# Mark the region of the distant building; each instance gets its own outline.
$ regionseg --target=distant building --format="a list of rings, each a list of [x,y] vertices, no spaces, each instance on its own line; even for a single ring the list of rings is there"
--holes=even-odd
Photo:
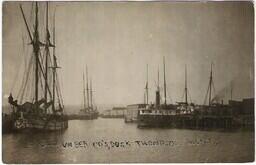
[[[231,106],[232,112],[235,116],[236,115],[254,115],[254,98],[246,98],[241,101],[238,101],[230,100],[229,103],[230,108]]]
[[[131,104],[133,105],[128,105],[126,109],[125,118],[125,122],[135,122],[137,121],[138,111],[142,109],[146,109],[146,105],[148,104]]]
[[[101,117],[106,118],[123,118],[125,113],[126,108],[124,107],[114,107],[110,110],[106,110],[102,112]]]
[[[246,98],[248,99],[243,99],[242,104],[243,114],[246,115],[254,115],[254,98]]]
[[[235,115],[243,114],[242,113],[242,101],[229,100],[229,106],[230,106],[232,110],[232,114]]]

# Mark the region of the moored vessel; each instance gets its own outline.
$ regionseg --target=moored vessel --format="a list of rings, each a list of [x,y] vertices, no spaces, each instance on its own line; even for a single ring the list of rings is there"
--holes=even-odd
[[[87,65],[86,68],[86,90],[85,87],[85,77],[83,72],[83,108],[79,110],[80,111],[76,114],[72,114],[68,115],[68,119],[71,120],[90,120],[97,119],[99,114],[98,110],[97,112],[97,107],[93,105],[93,93],[92,86],[92,82],[90,79],[90,88],[89,90],[88,80],[88,76]],[[87,96],[84,95],[88,94],[87,95]],[[87,97],[87,101],[86,99]]]
[[[25,23],[27,32],[33,49],[33,53],[31,54],[28,67],[25,70],[25,76],[23,77],[22,84],[20,90],[20,95],[19,100],[14,100],[12,93],[8,96],[8,101],[11,106],[12,110],[11,115],[11,126],[14,131],[21,131],[31,129],[42,131],[51,131],[64,130],[68,128],[68,122],[67,117],[64,113],[64,109],[63,100],[61,96],[61,93],[58,76],[56,69],[60,68],[57,64],[57,58],[55,52],[55,15],[54,13],[53,38],[53,43],[51,42],[50,37],[50,31],[48,27],[48,1],[46,4],[46,9],[45,36],[45,44],[39,40],[40,36],[39,31],[43,30],[38,28],[41,23],[39,23],[39,6],[37,2],[36,2],[34,7],[35,11],[35,20],[32,34],[30,29],[22,7],[21,5],[20,7],[23,19]],[[25,93],[29,93],[31,91],[32,98],[26,98],[24,101]]]
[[[187,97],[187,90],[186,75],[185,78],[185,102],[176,102],[179,104],[171,105],[173,104],[167,105],[166,103],[166,99],[164,104],[160,106],[160,95],[159,88],[156,92],[156,101],[155,105],[148,108],[144,110],[140,110],[138,114],[138,128],[145,127],[169,127],[182,128],[205,129],[217,128],[220,129],[230,129],[237,125],[242,125],[234,121],[234,117],[232,114],[232,108],[228,105],[224,105],[222,100],[220,104],[217,97],[212,98],[213,79],[212,72],[212,64],[211,66],[210,79],[205,100],[205,103],[208,98],[209,105],[195,105],[192,103],[188,104]],[[165,89],[166,92],[166,86]]]
[[[159,71],[158,74],[158,84],[157,86],[155,104],[153,105],[149,105],[144,109],[140,109],[138,112],[138,126],[139,128],[146,127],[168,127],[172,125],[173,125],[173,118],[175,117],[176,113],[177,106],[172,104],[167,104],[166,95],[166,87],[165,68],[165,59],[163,59],[164,69],[164,104],[161,104],[160,101],[160,95],[159,76]]]

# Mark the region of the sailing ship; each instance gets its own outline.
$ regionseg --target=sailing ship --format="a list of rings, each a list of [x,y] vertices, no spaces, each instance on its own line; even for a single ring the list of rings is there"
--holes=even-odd
[[[223,103],[223,99],[216,95],[213,97],[212,97],[214,92],[215,92],[213,77],[213,67],[212,69],[213,64],[211,64],[210,76],[207,90],[206,95],[204,100],[204,104],[199,107],[196,109],[196,113],[200,113],[206,115],[218,115],[221,113],[225,115],[230,115],[231,108]],[[231,92],[232,94],[232,90],[231,88]],[[232,95],[231,98],[232,100]],[[207,103],[208,100],[208,105]]]
[[[83,75],[83,108],[81,109],[80,110],[78,114],[73,114],[68,116],[69,120],[90,120],[97,119],[99,114],[98,110],[97,112],[97,107],[93,105],[93,93],[92,84],[92,80],[90,80],[90,90],[89,87],[88,80],[88,76],[87,65],[86,68],[86,90],[85,87],[85,81],[84,72]],[[87,106],[86,103],[86,101],[87,102]],[[87,101],[86,100],[87,97]],[[86,95],[87,93],[87,96]]]
[[[8,101],[12,108],[12,114],[11,112],[12,122],[12,126],[14,130],[19,131],[25,130],[32,129],[43,131],[51,131],[64,130],[68,128],[68,122],[67,117],[64,113],[64,109],[63,100],[61,96],[60,86],[59,81],[58,75],[56,70],[60,68],[57,64],[57,58],[55,52],[55,13],[53,20],[53,43],[51,42],[50,37],[50,33],[48,25],[48,1],[46,4],[46,10],[45,43],[40,41],[39,26],[39,6],[36,1],[35,6],[33,2],[32,7],[35,11],[35,21],[33,27],[33,33],[31,33],[25,14],[21,5],[20,6],[21,13],[23,18],[30,41],[30,45],[32,45],[33,52],[30,57],[29,65],[25,71],[25,75],[23,78],[22,85],[21,89],[22,93],[19,101],[14,99],[11,92],[8,98]],[[32,90],[32,98],[23,101],[24,93],[28,92]],[[32,72],[33,74],[29,74]]]

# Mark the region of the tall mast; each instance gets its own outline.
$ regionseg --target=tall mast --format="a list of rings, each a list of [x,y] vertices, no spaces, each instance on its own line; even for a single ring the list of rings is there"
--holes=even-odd
[[[187,67],[185,64],[185,100],[186,106],[188,104],[187,95],[188,95],[187,88]]]
[[[158,80],[157,85],[157,89],[160,93],[160,91],[159,78],[159,67],[158,70]]]
[[[89,90],[88,79],[88,75],[87,64],[86,67],[86,83],[87,97],[87,106],[89,111],[89,105],[90,107],[89,102]]]
[[[28,34],[31,42],[33,45],[33,40],[32,35],[29,28],[26,20],[25,15],[23,11],[21,4],[20,7],[23,19],[25,23]]]
[[[47,91],[48,75],[48,62],[49,50],[50,40],[49,42],[50,37],[48,27],[48,2],[46,2],[46,41],[45,48],[46,52],[45,65],[45,92],[44,90],[45,94],[44,92],[45,101],[47,104]]]
[[[159,102],[161,102],[160,99],[160,92],[159,79],[159,69],[158,67],[157,74],[157,84],[156,97],[156,107],[159,107],[161,103]]]
[[[159,68],[158,70],[158,81],[157,86],[156,95],[155,106],[157,109],[160,105],[160,93],[159,80]]]
[[[165,57],[163,57],[163,62],[164,76],[164,103],[166,106],[166,83],[165,70]]]
[[[32,37],[32,33],[31,33],[26,20],[25,15],[23,11],[21,4],[20,7],[22,14],[26,27],[27,31],[29,35],[30,41],[31,39],[31,43],[33,46],[33,53],[35,56],[35,102],[39,101],[38,100],[38,96],[39,80],[39,69],[41,69],[42,74],[45,79],[45,75],[43,71],[42,66],[39,60],[40,47],[42,44],[39,39],[39,35],[38,28],[39,24],[38,23],[38,4],[36,1],[35,14],[35,21],[34,28],[33,39]],[[51,98],[51,93],[48,85],[46,82],[46,87],[48,90],[50,96]]]
[[[212,85],[212,62],[211,65],[211,69],[210,76],[209,89],[209,107],[211,104],[211,99]]]
[[[40,44],[38,30],[38,5],[36,1],[35,16],[36,16],[35,19],[35,24],[34,28],[35,26],[33,45],[33,49],[35,56],[35,61],[36,59],[35,64],[35,102],[39,101],[38,100],[38,91],[39,83],[38,85],[39,75],[39,58]]]
[[[49,47],[53,47],[53,66],[49,68],[52,68],[53,72],[53,83],[52,86],[53,84],[52,88],[53,92],[52,98],[53,102],[52,107],[54,113],[55,111],[55,98],[56,82],[56,69],[60,68],[57,64],[56,51],[55,46],[56,42],[55,35],[55,11],[54,9],[53,25],[53,44],[50,43],[50,39],[49,42]],[[50,96],[52,95],[49,92]],[[49,89],[48,91],[50,91]],[[59,108],[61,108],[60,106]]]
[[[92,83],[92,79],[90,79],[90,97],[91,95],[90,100],[91,104],[91,108],[93,111],[93,96]]]
[[[146,104],[146,98],[145,91],[143,95],[144,104]]]
[[[54,45],[53,50],[54,65],[53,68],[53,103],[52,108],[54,112],[55,110],[55,76],[56,72],[57,64],[55,53],[56,49],[55,51],[55,47]],[[55,46],[55,12],[54,10],[53,25],[53,43]]]
[[[233,83],[231,81],[231,92],[230,90],[231,94],[230,92],[231,96],[231,100],[232,100],[233,92]]]
[[[147,76],[146,89],[146,104],[148,104],[148,63],[147,65]]]
[[[84,111],[86,108],[86,104],[85,91],[85,84],[84,71],[83,73],[83,101]]]

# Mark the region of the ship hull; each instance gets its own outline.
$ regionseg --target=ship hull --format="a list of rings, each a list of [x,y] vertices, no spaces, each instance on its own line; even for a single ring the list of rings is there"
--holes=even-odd
[[[98,115],[80,115],[74,114],[72,115],[68,115],[68,120],[93,120],[98,118]]]
[[[101,115],[101,118],[124,118],[124,115]]]
[[[93,120],[98,118],[98,112],[96,111],[91,111],[87,112],[89,111],[86,112],[82,110],[77,114],[72,114],[68,115],[68,120]]]
[[[9,114],[3,114],[2,112],[2,133],[8,133],[12,132],[14,127],[13,128],[14,124],[14,120],[13,117]]]
[[[33,116],[15,119],[13,123],[13,130],[17,132],[20,132],[28,130],[48,131],[59,131],[66,130],[68,127],[68,121],[66,117],[67,116],[51,116],[47,115],[49,116]]]
[[[139,115],[138,118],[137,122],[138,124],[138,128],[151,127],[173,127],[175,123],[174,122],[174,116],[169,116],[165,115],[167,116],[159,115]]]
[[[51,131],[64,130],[68,128],[68,121],[59,121],[53,120],[48,122],[43,120],[38,119],[36,120],[32,120],[28,123],[28,127],[26,128],[41,130],[47,131]]]
[[[233,128],[234,124],[233,118],[230,116],[215,116],[211,115],[197,116],[191,114],[181,115],[149,115],[145,114],[147,115],[139,115],[138,122],[138,128],[143,128],[150,127],[148,128],[157,127],[180,128],[201,129],[228,129]]]

